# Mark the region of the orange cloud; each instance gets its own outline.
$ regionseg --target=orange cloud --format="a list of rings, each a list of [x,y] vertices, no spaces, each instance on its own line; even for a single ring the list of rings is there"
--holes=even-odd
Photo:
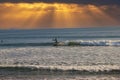
[[[114,13],[109,12],[109,8],[110,6],[103,6],[87,5],[70,4],[54,3],[1,3],[0,6],[0,29],[26,29],[43,28],[69,28],[78,27],[101,26],[116,26],[120,25],[119,21],[117,17],[118,16],[113,16],[116,14]],[[113,10],[114,10],[119,13],[120,13],[120,10],[114,8],[115,6],[111,6],[113,8],[112,11]]]

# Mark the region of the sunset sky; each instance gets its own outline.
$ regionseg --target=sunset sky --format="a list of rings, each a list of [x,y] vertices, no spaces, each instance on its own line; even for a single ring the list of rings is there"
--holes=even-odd
[[[0,0],[0,29],[28,29],[47,28],[80,28],[93,27],[97,27],[114,26],[120,26],[120,0]]]

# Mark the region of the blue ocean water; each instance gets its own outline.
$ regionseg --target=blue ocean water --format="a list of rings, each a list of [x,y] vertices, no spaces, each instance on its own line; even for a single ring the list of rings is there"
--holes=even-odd
[[[107,27],[103,28],[78,28],[62,29],[47,29],[25,30],[0,30],[0,38],[2,46],[3,46],[3,44],[8,44],[13,46],[26,45],[30,46],[31,45],[37,46],[52,45],[53,43],[52,39],[57,38],[58,40],[58,41],[66,43],[69,42],[73,41],[74,42],[78,42],[82,44],[87,44],[87,45],[91,44],[95,45],[93,44],[98,44],[98,45],[102,43],[104,43],[101,45],[105,45],[109,44],[108,45],[110,44],[108,43],[116,45],[120,45],[120,27]],[[114,43],[109,43],[112,41]],[[6,46],[7,46],[9,45],[4,45]],[[85,43],[82,43],[83,42]]]

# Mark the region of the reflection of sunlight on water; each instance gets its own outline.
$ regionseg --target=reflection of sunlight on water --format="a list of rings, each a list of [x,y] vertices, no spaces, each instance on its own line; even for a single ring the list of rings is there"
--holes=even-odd
[[[53,67],[55,66],[59,68],[61,68],[62,65],[64,69],[65,68],[73,68],[71,67],[78,69],[76,68],[85,69],[94,69],[98,70],[100,69],[104,70],[109,69],[119,69],[120,62],[120,58],[119,49],[120,47],[99,47],[93,46],[95,47],[56,47],[24,47],[12,48],[0,49],[0,61],[1,65],[12,65],[14,66],[16,62],[20,65],[24,66],[26,65],[30,66],[29,65],[35,64],[37,63],[39,65],[33,65],[36,66],[49,66]],[[87,66],[83,68],[81,66]],[[93,66],[94,67],[89,67],[89,66]],[[111,65],[113,66],[108,66]],[[69,67],[66,67],[67,66]]]

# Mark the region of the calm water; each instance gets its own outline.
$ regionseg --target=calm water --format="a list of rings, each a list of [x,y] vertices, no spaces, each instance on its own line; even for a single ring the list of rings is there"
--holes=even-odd
[[[52,80],[94,80],[119,80],[120,78],[120,28],[114,28],[106,28],[76,29],[54,29],[34,30],[0,30],[0,40],[2,40],[0,44],[0,80]],[[59,41],[64,43],[66,45],[64,46],[60,46],[56,47],[52,46],[53,44],[52,38],[57,37]],[[79,43],[80,46],[68,46],[69,42],[74,42]]]

